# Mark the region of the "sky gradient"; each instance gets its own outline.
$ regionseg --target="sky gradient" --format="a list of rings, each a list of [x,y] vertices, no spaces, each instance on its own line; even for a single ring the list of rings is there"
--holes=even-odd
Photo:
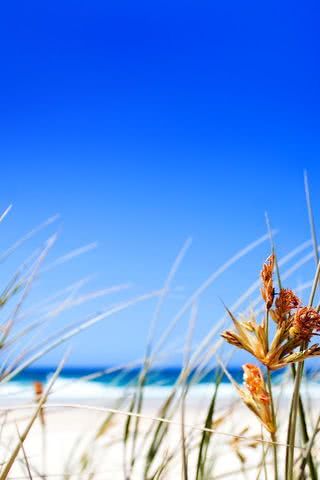
[[[48,230],[58,229],[59,239],[49,260],[93,241],[100,243],[96,250],[52,271],[34,291],[35,301],[89,274],[96,274],[84,292],[128,282],[132,284],[129,290],[66,314],[48,329],[86,318],[88,314],[121,300],[161,287],[174,259],[185,240],[191,236],[193,242],[173,284],[173,291],[162,313],[157,335],[196,287],[235,252],[265,233],[264,211],[268,211],[274,227],[278,229],[279,254],[284,254],[309,237],[303,186],[303,169],[308,169],[316,216],[319,216],[320,147],[319,138],[319,60],[318,5],[314,2],[270,2],[266,5],[255,2],[61,2],[31,2],[6,5],[1,21],[2,53],[0,141],[2,184],[0,202],[2,210],[11,202],[15,206],[2,227],[1,248],[5,250],[17,237],[58,211],[62,218]],[[94,328],[75,341],[70,362],[79,365],[100,365],[137,359],[143,354],[154,302],[148,302]],[[261,263],[270,250],[266,242],[216,282],[201,299],[195,344],[222,314],[221,298],[230,304],[257,277]],[[185,334],[188,318],[186,314],[168,344],[168,349],[179,350],[175,341]],[[295,276],[295,283],[310,280],[311,267]],[[49,364],[59,359],[60,351],[46,357],[43,361]],[[33,240],[20,255],[32,250],[37,243]],[[44,241],[48,232],[42,232],[37,241]],[[169,357],[168,362],[178,362],[177,354]]]

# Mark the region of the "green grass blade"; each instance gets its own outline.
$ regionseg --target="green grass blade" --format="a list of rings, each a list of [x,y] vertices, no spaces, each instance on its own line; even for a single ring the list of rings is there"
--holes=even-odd
[[[199,450],[197,462],[196,473],[196,480],[205,480],[205,467],[207,458],[207,454],[209,445],[212,435],[207,431],[203,431],[200,442],[199,446]],[[214,393],[211,400],[205,422],[205,428],[211,428],[216,404],[216,402],[219,387],[223,377],[223,371],[219,371],[216,376]]]

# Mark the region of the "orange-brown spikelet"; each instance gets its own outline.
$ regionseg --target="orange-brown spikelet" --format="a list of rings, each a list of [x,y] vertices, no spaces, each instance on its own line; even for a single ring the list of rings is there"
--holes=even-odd
[[[252,412],[258,417],[260,421],[270,433],[275,432],[276,428],[272,418],[270,397],[267,391],[261,370],[257,366],[250,364],[246,364],[243,366],[244,374],[244,381],[245,389],[241,388],[239,390],[240,395],[245,403]]]
[[[320,356],[320,346],[316,344],[310,345],[309,343],[312,337],[320,332],[320,314],[314,308],[301,306],[301,301],[291,289],[281,289],[275,303],[275,308],[271,308],[274,300],[274,290],[272,277],[275,262],[275,258],[272,254],[264,265],[261,273],[262,283],[261,291],[267,310],[276,322],[276,329],[269,345],[265,319],[259,324],[253,312],[245,319],[239,320],[227,309],[234,326],[234,330],[227,330],[222,333],[222,337],[233,346],[247,351],[270,370],[278,370],[290,364],[303,361],[310,357]]]
[[[282,288],[278,296],[275,301],[275,306],[276,308],[270,311],[272,317],[279,325],[288,320],[288,314],[290,314],[292,310],[299,308],[301,306],[301,302],[299,298],[295,294],[292,290]]]
[[[267,346],[266,331],[263,324],[259,324],[253,314],[246,320],[239,321],[235,317],[229,310],[227,310],[233,322],[234,329],[222,332],[222,336],[227,342],[236,347],[247,351],[263,364],[270,370],[277,370],[283,368],[289,364],[303,361],[310,357],[320,356],[320,346],[317,344],[309,345],[310,339],[320,331],[320,314],[314,309],[310,307],[301,307],[295,311],[290,309],[289,313],[283,313],[293,306],[297,305],[298,299],[292,292],[283,292],[281,300],[276,309],[270,311],[277,323],[276,331],[268,349]]]
[[[267,403],[270,401],[269,396],[265,388],[264,381],[261,371],[258,367],[252,364],[247,364],[243,365],[244,374],[243,377],[245,385],[252,395],[252,396],[256,398],[260,401]]]
[[[34,387],[35,398],[38,403],[41,399],[43,392],[43,386],[41,382],[37,381],[35,381],[33,385]],[[44,412],[42,408],[41,409],[39,413],[40,420],[43,426],[45,423]]]
[[[43,393],[43,386],[41,382],[37,381],[35,381],[34,384],[34,388],[35,396],[38,401]]]
[[[261,293],[266,305],[266,309],[269,310],[273,303],[274,298],[273,273],[275,262],[275,257],[273,253],[267,260],[263,266],[261,273],[261,278],[262,282]]]
[[[247,351],[262,362],[263,362],[268,352],[265,329],[263,325],[259,325],[256,320],[254,314],[247,320],[240,321],[236,319],[232,312],[227,309],[228,312],[233,322],[235,329],[233,330],[226,330],[221,335],[228,343],[236,347]]]
[[[313,335],[320,330],[320,314],[314,308],[308,307],[304,307],[297,310],[292,320],[292,324],[289,330],[289,334],[291,338],[298,340],[304,343],[308,343]]]

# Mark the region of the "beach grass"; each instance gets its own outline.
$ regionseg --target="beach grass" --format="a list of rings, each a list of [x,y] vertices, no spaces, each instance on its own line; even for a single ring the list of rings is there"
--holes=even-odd
[[[24,260],[6,284],[0,298],[0,306],[3,312],[0,343],[1,351],[1,384],[2,388],[49,352],[64,345],[66,350],[76,335],[137,304],[150,301],[155,303],[143,356],[129,364],[106,368],[74,381],[91,381],[112,372],[122,372],[133,367],[139,368],[138,379],[122,388],[118,398],[107,405],[55,401],[54,396],[59,390],[56,381],[64,366],[66,352],[47,386],[35,385],[34,401],[25,405],[11,402],[0,406],[1,423],[0,440],[1,461],[0,480],[11,478],[77,478],[92,479],[97,478],[159,480],[163,479],[202,480],[231,478],[288,480],[319,479],[319,439],[320,415],[314,390],[308,391],[315,383],[305,372],[305,364],[320,355],[317,339],[320,329],[318,290],[320,276],[319,249],[308,181],[305,174],[306,203],[310,226],[310,238],[279,258],[269,217],[265,234],[249,243],[221,265],[186,299],[160,335],[156,333],[163,308],[179,268],[191,246],[191,239],[187,239],[178,253],[160,289],[129,298],[83,320],[45,336],[42,329],[51,319],[72,307],[128,288],[127,283],[77,296],[78,289],[86,283],[85,278],[57,292],[30,308],[26,303],[34,285],[43,273],[91,250],[95,244],[78,248],[47,264],[47,258],[57,239],[57,233],[49,235],[47,240]],[[257,277],[214,323],[201,341],[195,341],[201,297],[223,274],[264,243],[269,257],[257,267]],[[180,350],[182,359],[180,372],[174,384],[154,402],[150,402],[148,380],[155,367],[165,361],[176,326],[187,318],[185,334],[174,350]],[[61,413],[86,419],[97,414],[89,432],[78,431],[65,446],[65,464],[56,458],[51,438],[53,413],[59,417]],[[21,237],[0,256],[3,264],[26,243],[57,221],[56,215]],[[228,366],[234,350],[242,350],[246,355],[243,383],[235,381]],[[296,288],[291,289],[290,280],[309,261],[315,261],[314,277]],[[212,375],[212,380],[202,400],[193,394],[203,378]],[[41,453],[34,459],[29,452],[32,448],[32,437]],[[225,378],[229,379],[234,395],[225,395]],[[305,305],[298,297],[309,290],[309,300]],[[11,210],[9,206],[0,217],[3,223]],[[317,368],[313,366],[313,377],[317,376]],[[34,434],[35,424],[42,426]]]

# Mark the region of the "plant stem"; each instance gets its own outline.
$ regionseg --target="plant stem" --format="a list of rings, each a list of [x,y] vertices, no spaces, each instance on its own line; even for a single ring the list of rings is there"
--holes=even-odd
[[[297,419],[299,403],[299,399],[301,382],[303,374],[304,366],[304,362],[300,362],[297,368],[294,386],[294,390],[292,399],[291,403],[289,421],[287,438],[286,461],[286,480],[293,480],[294,456],[295,440]],[[314,278],[309,300],[308,306],[312,307],[314,300],[319,281],[320,275],[320,262],[318,262],[316,273]],[[301,351],[305,350],[307,343],[301,346]],[[311,476],[313,473],[311,469]]]
[[[272,419],[273,424],[276,430],[276,418],[274,404],[272,390],[271,373],[268,367],[267,372],[267,382],[270,399]],[[276,432],[271,433],[271,439],[273,444],[274,470],[274,480],[278,480],[278,464],[277,445],[277,441]],[[266,322],[265,326],[266,338],[266,342],[267,352],[269,349],[269,309],[266,312]]]
[[[182,458],[182,479],[184,480],[188,480],[188,464],[186,446],[185,424],[185,406],[186,394],[187,392],[185,388],[182,394],[181,403],[181,436]]]
[[[309,440],[309,436],[307,428],[306,418],[303,404],[300,392],[299,393],[298,406],[298,410],[300,418],[301,426],[301,430],[304,444],[308,444]],[[302,474],[305,467],[306,462],[307,461],[309,467],[311,480],[317,480],[318,478],[317,471],[313,460],[311,448],[307,452],[306,457],[306,461],[304,459],[301,466]],[[292,364],[291,367],[293,378],[295,381],[296,373],[296,369],[294,364]],[[320,422],[320,416],[319,419]]]
[[[263,453],[261,466],[258,473],[257,478],[256,480],[260,480],[259,479],[263,466],[264,476],[265,480],[268,480],[268,476],[267,469],[266,460],[268,449],[268,445],[266,448],[266,445],[264,443],[264,435],[263,428],[261,425],[261,436],[263,441],[262,445],[262,449]]]
[[[277,443],[277,439],[276,432],[272,433],[271,432],[271,437],[273,450],[274,464],[274,480],[278,480],[278,464]],[[270,398],[271,408],[272,417],[273,423],[276,428],[276,418],[274,404],[272,392],[271,373],[269,369],[267,371],[267,381]]]
[[[309,302],[310,307],[313,302],[316,289],[319,279],[319,264],[320,266],[319,258],[318,245],[316,237],[314,219],[313,213],[311,205],[310,195],[307,175],[305,171],[304,176],[306,197],[311,231],[311,235],[313,242],[317,270],[314,281]],[[302,400],[300,393],[300,385],[299,388],[296,408],[300,415],[302,435],[304,443],[307,444],[309,440],[309,437],[307,428],[306,417]],[[280,291],[282,289],[282,285],[279,267],[276,254],[275,253],[275,247],[270,222],[268,215],[266,213],[266,221],[271,243],[272,251],[275,256],[275,263],[279,289]],[[310,471],[311,480],[317,480],[318,477],[315,465],[313,461],[311,447],[307,453],[307,460]],[[288,465],[289,457],[294,455],[294,445],[289,456],[289,448],[287,445],[286,454],[286,479],[288,472]],[[293,400],[292,400],[289,417],[288,435],[287,439],[289,439],[289,430],[292,423],[293,411]],[[297,374],[295,366],[293,363],[291,366],[292,375],[295,383]],[[305,459],[302,465],[302,473],[305,466]],[[303,373],[303,364],[302,362],[301,369]],[[288,445],[292,444],[288,441]]]
[[[302,399],[299,390],[298,401],[298,411],[300,419],[302,435],[304,443],[307,444],[309,440],[309,437],[307,427],[306,417]],[[307,460],[310,472],[311,480],[317,480],[318,477],[315,465],[313,461],[312,454],[310,450],[307,456]],[[277,258],[275,255],[275,261],[278,281],[279,289],[281,291],[282,285],[279,268]],[[291,364],[291,370],[294,381],[296,377],[296,369],[295,364]],[[273,253],[275,254],[275,250],[273,240],[272,238]],[[270,225],[269,228],[270,231]],[[313,301],[313,296],[312,299]]]
[[[299,395],[303,370],[303,361],[298,364],[296,375],[292,400],[291,404],[289,422],[287,440],[288,445],[286,453],[286,480],[293,480],[294,456],[295,441],[297,418],[298,409],[299,401]]]

